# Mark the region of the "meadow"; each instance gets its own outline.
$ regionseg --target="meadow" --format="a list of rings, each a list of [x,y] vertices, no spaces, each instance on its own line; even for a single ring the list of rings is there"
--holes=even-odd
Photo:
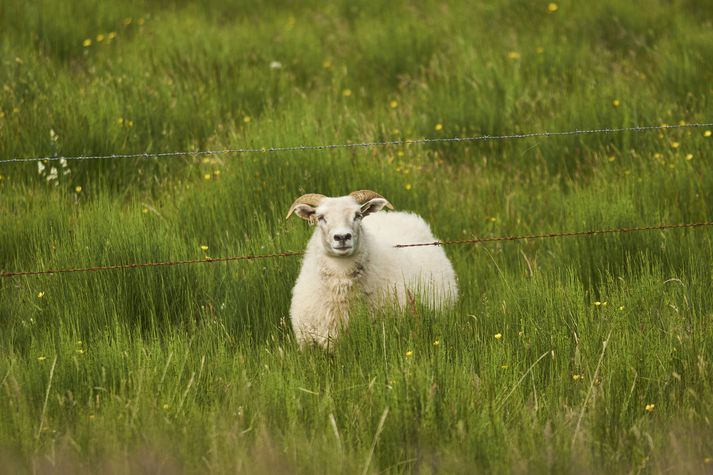
[[[0,278],[0,473],[568,473],[712,473],[713,464],[713,228],[704,228],[445,247],[456,269],[461,293],[455,309],[355,309],[349,328],[331,352],[297,349],[289,323],[290,292],[300,266],[300,257],[113,271]],[[704,122],[713,122],[713,4],[712,0],[421,2],[324,2],[9,0],[0,5],[0,159],[269,147]],[[441,240],[704,221],[713,219],[712,139],[710,127],[482,142],[199,156],[0,163],[0,272],[302,251],[312,230],[303,221],[283,219],[294,198],[309,191],[337,197],[363,187],[381,193],[399,209],[420,213]]]

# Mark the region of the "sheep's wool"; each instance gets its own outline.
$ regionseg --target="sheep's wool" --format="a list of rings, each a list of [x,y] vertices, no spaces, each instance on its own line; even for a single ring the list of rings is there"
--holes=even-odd
[[[419,216],[406,212],[376,212],[363,218],[359,232],[359,243],[351,256],[334,256],[326,252],[324,242],[319,229],[315,231],[307,247],[299,276],[294,287],[290,312],[293,329],[300,346],[313,342],[327,348],[348,322],[350,306],[355,299],[362,299],[374,309],[393,302],[404,308],[415,297],[430,308],[437,309],[451,305],[456,301],[458,291],[455,272],[442,247],[434,246],[411,248],[393,248],[397,243],[423,243],[436,241],[427,223]],[[349,204],[350,197],[328,198],[332,202],[342,200]]]

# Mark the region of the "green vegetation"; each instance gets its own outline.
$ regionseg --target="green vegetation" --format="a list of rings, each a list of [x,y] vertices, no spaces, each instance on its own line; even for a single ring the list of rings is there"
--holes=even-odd
[[[332,353],[297,350],[289,327],[288,306],[300,258],[0,279],[0,471],[57,471],[302,473],[407,472],[701,472],[713,466],[713,374],[713,230],[702,229],[447,247],[463,292],[457,308],[435,315],[425,309],[356,310],[349,329]],[[374,2],[60,1],[10,2],[0,6],[0,158],[280,146],[713,121],[713,33],[710,0],[561,2],[548,10],[548,2]],[[311,231],[304,223],[282,219],[293,199],[306,191],[338,196],[360,188],[376,189],[401,209],[421,213],[441,239],[702,221],[713,217],[712,136],[702,128],[671,131],[290,153],[139,159],[0,164],[0,269],[8,271],[238,255],[303,249]]]

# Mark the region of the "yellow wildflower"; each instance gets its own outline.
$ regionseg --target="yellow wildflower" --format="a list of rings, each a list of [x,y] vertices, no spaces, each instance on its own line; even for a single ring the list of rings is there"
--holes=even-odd
[[[675,142],[675,141],[671,143],[671,147],[675,149],[678,149],[680,146],[680,142]]]
[[[691,161],[694,157],[693,154],[689,154],[691,153],[687,154],[685,158],[686,158],[687,161]]]
[[[84,40],[82,44],[84,47],[88,47],[92,45],[92,40],[88,38]]]
[[[113,32],[108,33],[107,38],[110,42],[111,41],[116,38],[117,34],[118,33],[111,31]]]
[[[40,291],[39,293],[38,291],[37,298],[39,298],[40,299],[44,297],[45,293],[44,291]]]
[[[46,360],[46,356],[40,356],[36,358],[38,359],[36,360],[40,361],[44,361]]]
[[[410,350],[405,353],[405,356],[410,358],[411,357],[413,356],[413,350]]]
[[[618,99],[613,99],[612,102],[612,106],[616,108],[620,107],[621,103],[622,102]]]
[[[557,12],[559,7],[558,6],[556,3],[552,2],[547,5],[547,9],[548,13],[553,13]]]
[[[75,188],[75,192],[77,193],[81,193],[82,189],[82,186],[78,185]]]
[[[342,91],[342,95],[345,97],[350,97],[352,94],[352,90],[348,88],[347,88]]]
[[[213,172],[214,176],[218,177],[219,176],[221,175],[221,170],[214,170]]]
[[[163,404],[162,408],[165,410],[168,410],[169,409],[169,405],[167,404]]]
[[[203,179],[207,181],[211,180],[212,177],[211,174],[208,173],[203,175]]]
[[[494,338],[497,340],[501,340],[502,338],[502,334],[500,333],[498,333],[494,335]]]
[[[608,159],[609,162],[613,162],[616,161],[616,156],[609,156]]]
[[[210,248],[208,247],[210,246],[204,244],[200,245],[200,249],[204,251],[206,251]]]
[[[105,37],[105,35],[103,34],[98,34],[96,37],[96,41],[99,43],[104,41]]]
[[[619,306],[618,309],[619,311],[623,311],[625,308],[625,306],[623,305]]]
[[[437,123],[434,128],[437,131],[441,131],[443,128],[443,124],[441,123]]]
[[[398,101],[394,100],[391,100],[389,103],[389,107],[393,109],[396,109],[398,106]]]
[[[573,381],[578,381],[584,378],[583,377],[581,374],[573,374],[572,377]]]
[[[511,60],[518,60],[521,58],[521,54],[518,52],[514,51],[510,51],[507,55],[507,58]]]
[[[711,137],[713,134],[713,132],[710,130],[706,130],[705,132],[704,130],[703,136],[706,137]]]
[[[243,122],[247,124],[248,123],[250,123],[252,119],[251,118],[251,117],[246,115],[246,116],[243,117]]]
[[[647,404],[646,403],[645,410],[650,413],[652,413],[653,412],[655,408],[655,404],[651,403]]]
[[[436,339],[435,341],[434,339],[433,346],[439,346],[440,344],[440,339]]]
[[[413,188],[411,183],[406,183],[404,187],[406,191],[410,191]]]

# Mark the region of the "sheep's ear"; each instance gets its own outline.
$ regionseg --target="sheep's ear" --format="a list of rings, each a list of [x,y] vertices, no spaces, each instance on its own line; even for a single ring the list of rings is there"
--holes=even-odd
[[[379,211],[385,207],[390,209],[394,209],[392,205],[384,198],[374,198],[364,203],[361,207],[361,213],[365,216]]]
[[[298,216],[303,219],[311,223],[314,223],[315,217],[316,209],[306,204],[297,204],[291,211],[288,217],[294,212]]]

